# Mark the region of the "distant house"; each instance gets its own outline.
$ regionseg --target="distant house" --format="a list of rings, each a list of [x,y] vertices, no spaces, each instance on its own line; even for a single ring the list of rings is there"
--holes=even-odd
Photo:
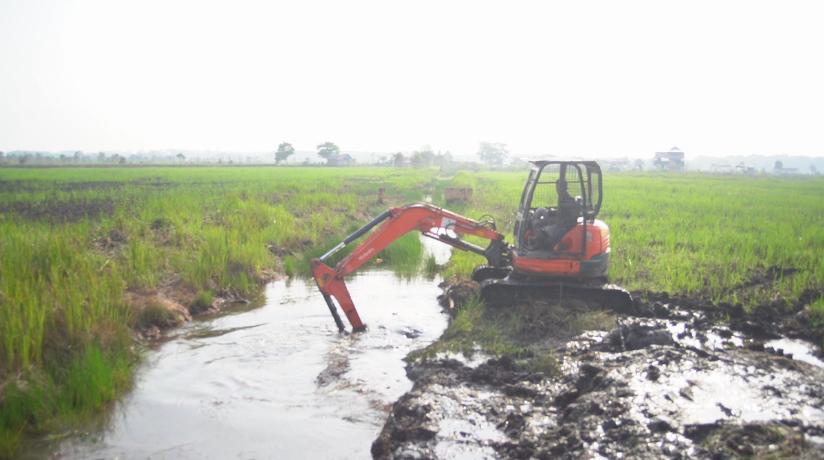
[[[674,147],[666,152],[656,152],[653,161],[654,166],[661,170],[683,172],[685,169],[684,153],[676,147]]]
[[[783,162],[779,160],[774,162],[774,173],[782,175],[790,175],[797,174],[798,172],[797,168],[788,168],[784,167]]]
[[[756,174],[756,170],[753,166],[749,166],[742,161],[735,166],[736,170],[736,172],[741,174],[748,175],[752,176]]]
[[[328,158],[327,163],[328,166],[350,166],[354,164],[355,160],[351,155],[343,153],[345,154],[339,154],[333,157]]]

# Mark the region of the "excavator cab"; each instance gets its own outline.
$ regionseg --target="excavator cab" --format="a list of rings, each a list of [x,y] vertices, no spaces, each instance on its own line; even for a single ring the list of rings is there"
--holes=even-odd
[[[602,177],[600,167],[594,161],[531,161],[532,167],[521,195],[520,204],[516,217],[514,233],[516,246],[522,250],[545,251],[549,252],[553,251],[560,238],[547,238],[551,230],[557,232],[554,228],[574,227],[579,218],[592,222],[600,211],[602,192]]]
[[[515,299],[523,297],[551,298],[571,295],[618,308],[626,307],[632,299],[625,290],[606,284],[610,250],[609,227],[597,217],[601,208],[603,187],[601,169],[595,161],[572,161],[542,160],[531,162],[532,167],[521,195],[514,228],[514,243],[510,248],[507,267],[487,265],[478,267],[471,277],[480,284],[484,298],[493,303],[510,303]]]
[[[605,223],[596,219],[601,207],[603,186],[601,169],[595,161],[532,161],[532,168],[523,189],[515,223],[515,246],[513,250],[513,267],[515,271],[534,276],[578,277],[592,279],[607,276],[609,249],[609,229]]]

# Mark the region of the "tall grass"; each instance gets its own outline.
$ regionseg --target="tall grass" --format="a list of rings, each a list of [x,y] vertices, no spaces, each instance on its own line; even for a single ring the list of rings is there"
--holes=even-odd
[[[142,324],[125,298],[127,293],[151,292],[171,286],[201,294],[188,305],[192,310],[204,309],[204,293],[229,291],[249,295],[256,292],[270,270],[308,274],[308,263],[384,207],[417,200],[433,181],[433,172],[346,168],[258,168],[121,168],[0,169],[0,361],[0,456],[10,455],[24,431],[46,429],[51,421],[103,406],[123,388],[134,360],[130,326]],[[405,239],[380,255],[387,261],[400,264],[406,259],[420,256],[418,240]],[[384,188],[390,204],[378,205],[378,188]]]

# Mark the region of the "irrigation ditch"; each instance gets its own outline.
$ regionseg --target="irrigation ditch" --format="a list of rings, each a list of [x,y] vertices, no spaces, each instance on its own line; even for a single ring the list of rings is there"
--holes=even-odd
[[[221,458],[241,456],[252,458],[317,458],[320,453],[333,458],[368,458],[370,445],[380,431],[392,404],[413,386],[406,376],[404,358],[412,351],[433,343],[447,326],[448,316],[437,303],[439,276],[378,265],[353,275],[348,285],[370,330],[367,334],[340,335],[311,278],[280,278],[266,285],[262,298],[250,303],[227,303],[222,310],[168,330],[156,339],[137,371],[132,389],[100,416],[51,436],[28,439],[20,451],[21,458]],[[425,239],[419,262],[445,263],[449,257],[449,248]]]
[[[376,267],[354,276],[348,285],[370,327],[368,334],[339,335],[310,282],[300,279],[274,281],[267,286],[263,303],[231,307],[208,319],[191,322],[166,338],[139,369],[134,389],[100,418],[65,435],[28,444],[24,458],[155,457],[196,458],[231,456],[313,458],[321,451],[335,458],[415,459],[420,458],[702,458],[773,457],[820,458],[824,453],[824,366],[820,352],[807,341],[817,334],[805,317],[808,305],[823,294],[812,290],[795,302],[769,301],[750,311],[728,304],[714,305],[664,294],[636,293],[632,308],[613,312],[579,301],[543,301],[492,308],[476,302],[473,282],[453,280],[437,285],[441,278],[399,273]],[[477,324],[500,328],[492,343],[484,329],[453,331],[473,308]],[[448,250],[437,255],[439,265],[449,257]],[[486,345],[505,342],[505,348]],[[427,251],[443,249],[435,243]]]

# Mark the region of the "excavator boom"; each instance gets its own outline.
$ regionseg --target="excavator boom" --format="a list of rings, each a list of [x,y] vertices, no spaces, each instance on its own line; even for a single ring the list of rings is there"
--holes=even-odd
[[[387,210],[372,221],[350,235],[329,251],[311,262],[313,275],[339,330],[344,331],[345,327],[334,304],[333,298],[343,311],[355,332],[364,330],[365,326],[359,316],[345,284],[345,277],[355,271],[374,257],[390,244],[407,233],[416,230],[426,236],[458,248],[485,256],[491,266],[500,266],[508,264],[510,259],[510,249],[503,237],[495,228],[494,222],[480,222],[427,203],[418,203]],[[325,263],[331,256],[375,228],[378,227],[346,257],[339,262],[334,268]],[[488,239],[490,243],[486,249],[460,239],[464,235],[472,235]]]

